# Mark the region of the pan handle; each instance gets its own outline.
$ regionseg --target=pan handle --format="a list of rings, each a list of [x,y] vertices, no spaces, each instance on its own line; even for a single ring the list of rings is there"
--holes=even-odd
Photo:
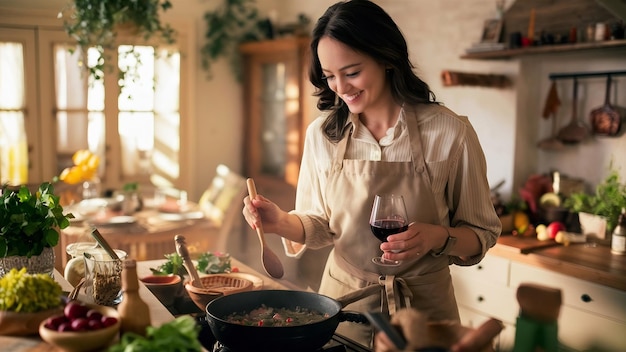
[[[338,315],[338,318],[340,322],[345,322],[343,321],[358,323],[366,325],[370,325],[370,322],[367,317],[363,314],[359,312],[355,311],[340,311]]]

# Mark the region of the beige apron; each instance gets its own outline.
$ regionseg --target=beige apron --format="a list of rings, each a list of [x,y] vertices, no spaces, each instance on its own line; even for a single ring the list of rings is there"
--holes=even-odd
[[[365,311],[372,310],[392,313],[403,307],[413,307],[429,315],[432,320],[452,319],[459,321],[459,317],[450,276],[447,255],[436,258],[426,253],[409,260],[404,260],[399,267],[381,267],[371,262],[371,257],[380,256],[380,242],[370,231],[369,218],[375,194],[393,193],[404,195],[410,221],[440,224],[436,211],[436,206],[429,176],[426,168],[417,121],[418,111],[407,111],[405,115],[411,146],[413,160],[409,162],[388,162],[344,159],[352,130],[339,142],[332,162],[326,194],[330,213],[329,224],[332,231],[337,235],[333,250],[329,256],[321,283],[320,293],[337,298],[371,285],[378,285],[380,289],[356,302],[345,306],[346,310]],[[371,328],[360,324],[343,322],[336,331],[365,345],[371,345]]]

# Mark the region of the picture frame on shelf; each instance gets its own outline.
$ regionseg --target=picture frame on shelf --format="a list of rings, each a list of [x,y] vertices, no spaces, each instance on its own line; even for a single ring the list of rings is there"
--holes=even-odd
[[[499,43],[500,41],[503,25],[503,20],[499,19],[489,19],[485,20],[481,39],[481,43]]]

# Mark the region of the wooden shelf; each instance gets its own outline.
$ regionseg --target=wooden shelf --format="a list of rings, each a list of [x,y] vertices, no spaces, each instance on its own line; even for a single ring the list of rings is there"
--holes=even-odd
[[[530,47],[515,49],[507,49],[503,50],[468,53],[460,57],[463,59],[489,60],[502,59],[508,59],[521,56],[547,54],[553,54],[573,52],[587,50],[617,48],[626,48],[626,40],[610,40],[610,41],[583,43],[569,44],[551,45]]]

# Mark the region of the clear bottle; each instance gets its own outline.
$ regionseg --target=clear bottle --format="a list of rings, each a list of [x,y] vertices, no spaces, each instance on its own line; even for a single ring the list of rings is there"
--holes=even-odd
[[[611,253],[619,255],[626,255],[626,208],[622,208],[622,212],[619,216],[617,225],[614,230],[612,235],[611,244]]]
[[[146,336],[146,328],[151,325],[151,320],[149,307],[139,294],[139,283],[135,259],[127,259],[123,261],[122,284],[123,297],[122,302],[118,305],[117,309],[121,319],[121,333],[133,332],[142,336]]]

